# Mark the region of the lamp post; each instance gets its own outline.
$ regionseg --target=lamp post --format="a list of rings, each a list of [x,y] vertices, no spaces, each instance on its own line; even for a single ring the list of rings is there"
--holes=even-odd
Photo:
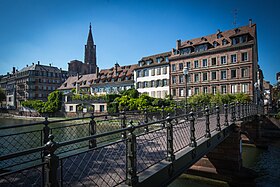
[[[187,87],[188,73],[189,70],[188,67],[184,67],[183,69],[183,73],[185,78],[185,100],[186,104],[185,102],[186,106],[185,104],[185,111],[186,109],[185,113],[187,114],[187,103],[188,91]]]

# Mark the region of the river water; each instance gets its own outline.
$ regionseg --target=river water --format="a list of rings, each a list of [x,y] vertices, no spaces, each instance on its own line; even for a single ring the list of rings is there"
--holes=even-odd
[[[252,145],[243,144],[242,148],[242,152],[243,166],[252,169],[257,172],[259,176],[256,180],[256,186],[261,187],[280,187],[280,139],[270,144],[267,150],[261,149],[256,147]],[[209,187],[224,186],[228,186],[227,183],[220,181],[210,179],[196,176],[186,175],[188,174],[184,174],[179,177],[174,182],[169,185],[169,187],[190,187],[188,186],[197,187]],[[20,124],[25,124],[30,123],[35,121],[20,119],[0,118],[0,127],[13,125]],[[41,122],[44,119],[40,119]]]

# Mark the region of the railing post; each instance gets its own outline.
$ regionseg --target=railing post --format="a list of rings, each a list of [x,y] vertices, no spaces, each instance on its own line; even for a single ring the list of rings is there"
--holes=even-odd
[[[96,121],[94,119],[94,113],[92,113],[90,118],[91,118],[89,125],[90,136],[95,135],[96,133]],[[89,140],[89,148],[95,148],[97,145],[96,138],[92,138],[94,139]]]
[[[164,110],[164,106],[162,106],[161,109],[161,119],[164,120],[165,116]],[[162,129],[165,128],[165,122],[162,122]]]
[[[170,115],[171,114],[168,114],[167,119],[167,156],[166,160],[171,162],[174,161],[175,158],[173,144],[173,126],[171,122]]]
[[[49,140],[50,129],[48,125],[49,124],[48,117],[45,117],[45,121],[42,123],[44,124],[43,131],[43,144],[46,144]]]
[[[225,114],[224,113],[225,117],[225,121],[224,126],[229,126],[228,119],[228,104],[224,104],[224,108]]]
[[[125,111],[122,111],[121,114],[121,127],[122,129],[126,128],[126,118]],[[121,134],[122,139],[126,139],[127,135],[126,137],[126,131],[123,131]]]
[[[217,124],[216,130],[219,131],[221,131],[220,118],[220,108],[217,104],[216,108],[216,112]]]
[[[53,153],[57,150],[58,146],[56,142],[52,140],[55,138],[54,137],[53,135],[49,135],[49,140],[45,145],[47,154],[45,157],[46,166],[45,169],[45,187],[58,187],[59,185],[57,176],[58,172],[59,162],[59,157]]]
[[[206,121],[205,119],[206,128],[206,132],[205,136],[206,138],[210,138],[211,137],[210,128],[209,112],[209,109],[207,105],[205,109],[205,113]]]
[[[135,128],[131,119],[129,126],[129,132],[127,136],[127,159],[126,157],[127,163],[127,169],[126,174],[127,178],[126,180],[126,184],[130,186],[135,186],[138,184],[137,167],[136,148],[136,135],[132,132],[136,129]]]
[[[197,145],[195,135],[195,120],[193,110],[191,110],[190,114],[189,112],[190,117],[189,122],[190,120],[190,136],[191,134],[190,139],[191,141],[190,146],[192,147],[196,147]]]
[[[240,108],[240,104],[242,103],[238,102],[237,103],[237,118],[239,121],[241,117],[240,113],[241,114]]]
[[[144,122],[145,124],[148,123],[148,115],[146,107],[144,110],[144,117],[145,115]],[[145,126],[144,128],[144,132],[147,133],[149,132],[149,130],[148,126]]]
[[[244,116],[244,102],[242,102],[241,105],[241,117],[243,120]]]
[[[235,116],[235,103],[233,103],[235,102],[231,103],[231,122],[234,123],[236,119]]]

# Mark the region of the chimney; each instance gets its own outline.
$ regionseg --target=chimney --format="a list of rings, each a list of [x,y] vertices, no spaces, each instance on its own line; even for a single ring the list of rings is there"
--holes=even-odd
[[[220,29],[217,29],[217,34],[219,34],[221,32]]]
[[[50,68],[51,67],[51,63],[49,63]]]
[[[28,64],[25,66],[28,67]]]
[[[176,43],[176,48],[178,51],[180,46],[181,48],[181,40],[177,40]]]
[[[16,68],[14,67],[13,66],[12,73],[13,75],[16,71]]]
[[[117,71],[118,73],[118,67],[119,65],[116,61],[115,66],[115,75],[119,76],[118,75]]]
[[[31,64],[34,65],[34,63]]]
[[[249,27],[252,27],[252,19],[249,19]]]
[[[40,65],[40,61],[38,61],[38,65]]]

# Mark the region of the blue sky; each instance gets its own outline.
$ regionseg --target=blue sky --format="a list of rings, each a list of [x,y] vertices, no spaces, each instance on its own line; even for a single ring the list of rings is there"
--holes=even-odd
[[[94,40],[97,47],[97,63],[100,68],[110,68],[117,61],[121,65],[136,64],[141,57],[168,51],[175,47],[176,39],[186,40],[215,33],[217,29],[228,30],[233,28],[234,14],[234,9],[237,9],[236,22],[238,26],[247,25],[250,17],[257,24],[259,63],[264,72],[265,79],[276,83],[275,73],[280,71],[280,63],[278,55],[280,54],[280,28],[278,14],[280,7],[280,1],[274,0],[213,0],[209,1],[165,0],[101,0],[97,1],[93,0],[86,1],[72,0],[0,0],[0,74],[6,74],[14,66],[20,69],[33,62],[41,61],[42,65],[51,63],[66,70],[69,61],[76,59],[84,61],[84,47],[87,38],[89,23],[92,23]]]

